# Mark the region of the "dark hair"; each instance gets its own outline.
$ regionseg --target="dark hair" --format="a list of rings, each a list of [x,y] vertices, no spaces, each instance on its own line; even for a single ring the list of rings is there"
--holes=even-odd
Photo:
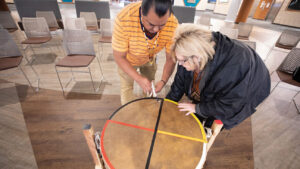
[[[143,0],[142,3],[141,7],[142,9],[142,14],[146,17],[149,11],[149,10],[152,6],[155,7],[155,11],[158,16],[160,17],[164,16],[167,12],[169,10],[171,15],[172,11],[172,6],[173,0]]]

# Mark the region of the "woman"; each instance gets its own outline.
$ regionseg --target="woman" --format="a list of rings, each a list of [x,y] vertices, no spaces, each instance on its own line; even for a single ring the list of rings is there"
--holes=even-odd
[[[185,93],[193,103],[179,103],[178,108],[182,111],[187,111],[191,113],[195,113],[201,119],[218,119],[223,122],[224,128],[229,129],[240,123],[256,111],[256,107],[270,94],[270,78],[268,70],[258,54],[253,49],[239,41],[231,39],[221,33],[204,30],[197,25],[191,24],[183,24],[177,28],[174,38],[174,43],[172,49],[174,55],[174,59],[178,61],[178,66],[176,75],[170,91],[166,98],[178,102]]]

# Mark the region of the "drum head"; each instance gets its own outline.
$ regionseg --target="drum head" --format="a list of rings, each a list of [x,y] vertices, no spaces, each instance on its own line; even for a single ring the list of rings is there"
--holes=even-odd
[[[194,114],[187,116],[186,117],[184,112],[178,112],[177,103],[161,98],[143,98],[131,102],[118,109],[110,118],[106,123],[103,129],[101,137],[101,153],[106,164],[109,168],[122,169],[135,169],[146,168],[155,169],[168,168],[172,169],[195,168],[201,159],[203,147],[203,143],[207,142],[204,130],[201,124]]]

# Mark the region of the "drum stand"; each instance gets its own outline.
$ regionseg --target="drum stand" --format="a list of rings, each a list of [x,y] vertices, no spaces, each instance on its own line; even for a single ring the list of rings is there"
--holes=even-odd
[[[84,124],[83,131],[84,135],[90,151],[94,162],[95,164],[95,169],[106,169],[104,163],[104,162],[100,153],[100,149],[99,144],[98,145],[96,141],[95,143],[95,136],[96,138],[99,137],[100,139],[100,135],[95,134],[93,129],[91,125],[90,124],[86,124],[85,126]],[[99,150],[98,148],[99,146]]]

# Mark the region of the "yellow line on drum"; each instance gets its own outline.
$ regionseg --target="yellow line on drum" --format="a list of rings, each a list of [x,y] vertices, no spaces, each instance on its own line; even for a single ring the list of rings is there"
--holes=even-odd
[[[178,103],[172,100],[168,99],[164,99],[164,100],[175,104],[178,105]]]
[[[202,125],[198,118],[193,114],[195,113],[191,113],[191,114],[197,122],[200,127],[201,132],[204,139],[204,143],[207,143],[206,134]]]
[[[198,139],[196,140],[201,140],[201,142],[207,143],[206,134],[202,125],[198,118],[193,114],[195,113],[191,113],[192,116],[197,122],[200,127],[201,133],[204,139]],[[172,100],[166,99],[163,100],[176,104],[177,106],[178,104],[178,103]],[[174,134],[170,133],[169,135],[174,135],[174,136],[178,134]],[[187,136],[182,136],[182,138],[186,137]],[[192,140],[196,139],[197,138],[192,138]],[[165,135],[167,133],[166,131]],[[192,137],[187,137],[190,138]]]
[[[172,133],[158,130],[158,133],[164,134],[177,137],[186,139],[200,142],[204,142],[205,144],[205,140],[191,137],[186,136]]]

